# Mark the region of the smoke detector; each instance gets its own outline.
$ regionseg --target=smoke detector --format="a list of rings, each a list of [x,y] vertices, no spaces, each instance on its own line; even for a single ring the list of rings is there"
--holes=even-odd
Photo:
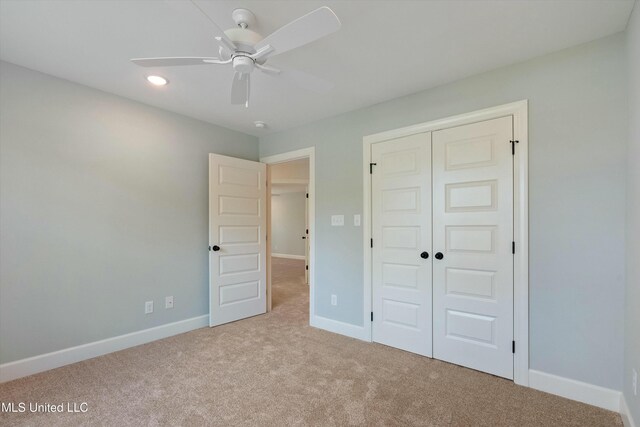
[[[267,127],[267,124],[265,122],[261,121],[255,121],[254,123],[255,127],[259,129],[263,129]]]

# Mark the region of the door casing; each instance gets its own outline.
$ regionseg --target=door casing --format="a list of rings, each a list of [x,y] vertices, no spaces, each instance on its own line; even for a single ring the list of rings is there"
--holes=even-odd
[[[305,283],[309,286],[309,280],[310,250],[310,246],[309,223],[309,211],[310,213],[309,204],[309,188],[308,184],[305,188],[306,195],[305,204],[305,236],[304,234],[305,242],[305,265],[307,266],[305,270]]]
[[[511,103],[401,128],[363,137],[363,216],[362,220],[363,232],[363,273],[364,316],[363,321],[366,340],[372,341],[371,313],[372,305],[372,253],[370,247],[371,231],[371,179],[370,168],[372,145],[379,142],[421,133],[439,130],[507,116],[513,116],[515,148],[513,173],[514,177],[514,237],[516,245],[516,252],[514,256],[514,338],[516,349],[514,356],[514,383],[525,386],[529,386],[529,294],[528,271],[528,100],[523,100]]]

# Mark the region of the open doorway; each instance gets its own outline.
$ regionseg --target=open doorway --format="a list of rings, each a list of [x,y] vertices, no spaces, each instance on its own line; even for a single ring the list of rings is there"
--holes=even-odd
[[[271,272],[272,308],[276,309],[280,304],[304,304],[308,299],[308,256],[309,250],[308,241],[308,195],[309,173],[309,158],[303,158],[275,164],[269,166],[270,186],[270,217],[271,233],[268,241],[271,251]]]
[[[261,159],[267,166],[268,187],[267,192],[267,225],[268,229],[267,252],[267,306],[269,311],[278,310],[280,306],[291,306],[298,313],[309,310],[309,318],[313,318],[313,263],[314,253],[313,249],[314,163],[314,148],[269,157]]]

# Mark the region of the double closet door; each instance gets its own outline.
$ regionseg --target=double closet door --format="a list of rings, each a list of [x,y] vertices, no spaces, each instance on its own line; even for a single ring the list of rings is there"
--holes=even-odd
[[[372,273],[373,341],[511,379],[513,375],[513,160],[510,142],[513,138],[512,116],[375,143],[372,147]]]

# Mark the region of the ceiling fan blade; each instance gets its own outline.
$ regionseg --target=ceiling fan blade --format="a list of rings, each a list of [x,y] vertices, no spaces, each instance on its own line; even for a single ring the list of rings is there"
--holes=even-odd
[[[144,67],[159,67],[174,66],[197,65],[203,65],[225,63],[226,62],[214,57],[159,57],[155,58],[135,58],[130,60],[135,64]]]
[[[281,71],[281,70],[270,66],[264,65],[258,64],[260,63],[255,63],[255,67],[267,74],[278,75]]]
[[[270,76],[288,81],[302,88],[318,93],[323,93],[329,91],[335,86],[330,82],[318,77],[298,70],[290,69],[279,69],[261,66],[259,69]]]
[[[328,6],[324,6],[297,19],[282,27],[255,45],[255,49],[258,51],[269,44],[274,50],[271,56],[277,55],[312,42],[336,31],[340,28],[341,24],[338,18],[332,10]]]
[[[236,48],[234,44],[220,27],[202,8],[195,0],[189,0],[210,23],[213,27],[214,31],[214,37],[220,47],[224,50],[229,54],[235,52]]]
[[[246,73],[242,73],[236,72],[234,75],[231,90],[231,103],[235,105],[244,105],[248,108],[249,97],[250,87],[250,74]]]
[[[253,54],[248,56],[250,56],[257,63],[263,58],[267,57],[270,53],[272,53],[274,49],[269,45],[265,45],[258,50]]]

